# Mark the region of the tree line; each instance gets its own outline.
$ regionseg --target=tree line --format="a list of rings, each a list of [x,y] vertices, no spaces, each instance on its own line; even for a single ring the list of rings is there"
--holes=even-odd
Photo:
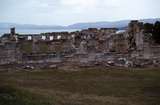
[[[158,21],[153,24],[149,23],[145,23],[144,26],[144,32],[148,34],[149,32],[151,34],[151,38],[155,43],[160,44],[160,22]]]

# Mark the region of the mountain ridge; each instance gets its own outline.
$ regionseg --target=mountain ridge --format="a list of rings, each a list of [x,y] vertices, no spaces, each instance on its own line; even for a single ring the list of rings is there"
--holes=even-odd
[[[95,28],[118,28],[120,29],[126,27],[131,20],[121,20],[119,21],[105,21],[95,22],[91,22],[77,23],[66,26],[54,25],[43,25],[29,24],[25,24],[9,23],[10,22],[6,23],[0,23],[0,29],[4,29],[12,27],[15,27],[19,29],[80,29]],[[155,23],[156,21],[160,21],[160,18],[152,18],[148,19],[140,19],[139,21],[146,23]]]

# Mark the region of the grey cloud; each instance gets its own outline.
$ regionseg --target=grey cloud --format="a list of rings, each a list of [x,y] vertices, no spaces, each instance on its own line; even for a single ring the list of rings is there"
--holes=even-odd
[[[136,19],[143,18],[160,17],[160,14],[158,10],[160,10],[160,0],[24,0],[0,0],[0,22],[12,22],[23,23],[44,24],[69,24],[77,22],[81,22],[100,21],[110,21],[126,19]]]

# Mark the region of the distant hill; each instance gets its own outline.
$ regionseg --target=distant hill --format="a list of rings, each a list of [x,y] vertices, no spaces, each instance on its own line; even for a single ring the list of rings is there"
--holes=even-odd
[[[97,22],[83,23],[78,23],[67,26],[63,26],[47,25],[40,25],[28,24],[24,24],[8,23],[0,23],[0,29],[4,28],[6,29],[7,27],[7,29],[11,27],[15,27],[19,29],[80,29],[95,28],[109,28],[113,27],[121,29],[125,28],[131,20],[124,20],[120,21],[110,22],[105,21],[101,22]],[[152,19],[146,19],[138,20],[143,22],[146,23],[155,23],[156,21],[160,21],[160,18],[156,18]]]
[[[108,22],[100,22],[86,23],[78,23],[68,26],[70,28],[87,29],[85,28],[108,28],[113,27],[122,29],[121,28],[127,27],[128,23],[132,20],[122,20],[122,21]],[[157,19],[143,19],[138,21],[140,21],[146,23],[155,23],[156,21],[160,21],[160,18],[155,18]]]
[[[60,26],[56,26],[52,25],[54,26],[50,25],[41,25],[27,24],[23,24],[9,23],[0,23],[0,29],[4,29],[12,27],[15,27],[19,29],[62,29],[66,27]]]

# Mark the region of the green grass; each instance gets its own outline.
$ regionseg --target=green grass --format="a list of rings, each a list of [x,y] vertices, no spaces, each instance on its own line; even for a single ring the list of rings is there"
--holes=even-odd
[[[0,72],[0,82],[8,86],[8,85],[13,87],[8,89],[8,90],[12,89],[6,94],[11,94],[13,92],[18,90],[18,95],[15,95],[15,97],[24,96],[18,99],[17,103],[19,103],[22,105],[49,105],[47,104],[56,105],[160,105],[160,71],[157,67],[157,69],[137,69],[135,70],[131,69],[127,70],[119,69],[88,69],[77,71],[50,70],[37,71],[29,72],[22,71],[18,72]],[[0,101],[5,100],[0,94]],[[43,100],[42,104],[36,102],[39,102],[39,100]],[[5,105],[18,105],[16,104],[9,104],[5,103]],[[13,91],[12,88],[18,89]],[[31,100],[26,102],[23,100]],[[21,103],[28,103],[30,104],[21,104]],[[33,98],[28,98],[32,96]],[[29,103],[31,101],[33,104]],[[24,90],[24,95],[23,93]],[[0,93],[1,94],[1,90]]]
[[[37,95],[39,94],[34,94],[29,92],[25,90],[19,89],[12,86],[1,86],[0,89],[0,105],[51,105],[50,101],[48,100],[47,100],[41,96]]]
[[[51,51],[49,49],[49,46],[45,43],[40,43],[36,46],[40,49],[38,50],[43,53]]]
[[[20,48],[21,51],[25,53],[32,53],[33,51],[31,50],[33,50],[32,46],[32,42],[23,42],[25,43],[21,43]]]

